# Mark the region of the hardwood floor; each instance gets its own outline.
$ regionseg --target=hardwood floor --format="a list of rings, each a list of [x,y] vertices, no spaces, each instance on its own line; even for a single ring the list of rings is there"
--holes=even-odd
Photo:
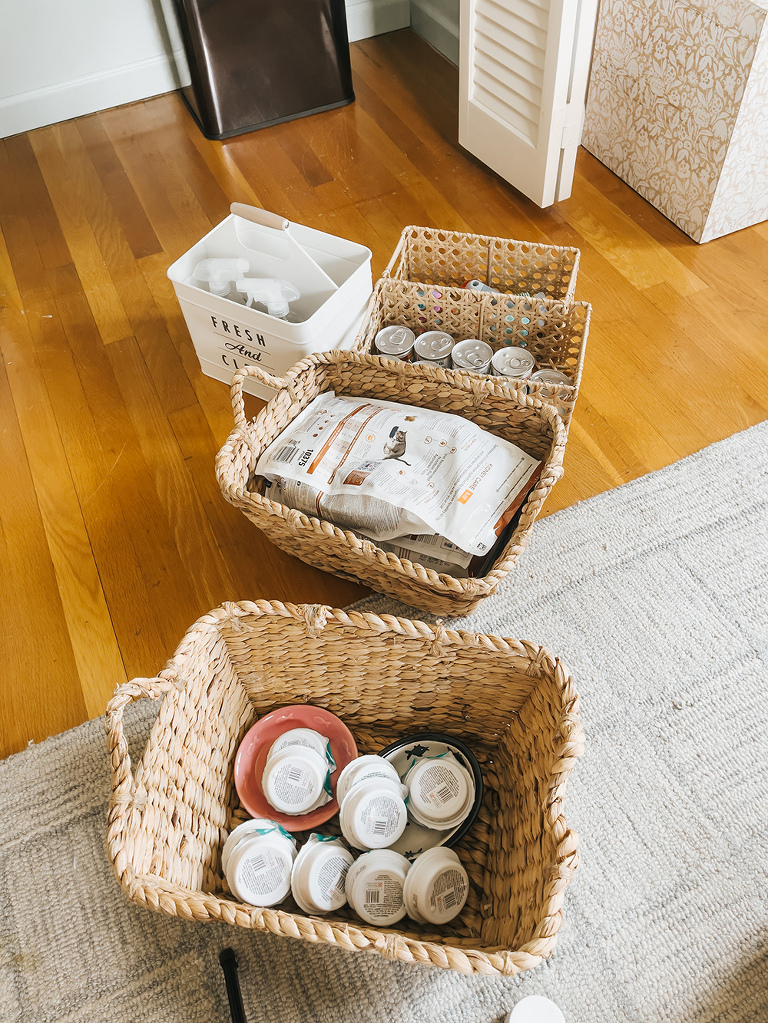
[[[368,591],[295,561],[275,548],[221,496],[213,472],[214,456],[233,426],[227,386],[202,375],[166,267],[227,214],[232,200],[249,202],[372,248],[374,280],[381,273],[405,224],[420,224],[579,247],[582,254],[576,297],[594,306],[584,376],[565,458],[566,473],[544,506],[547,514],[649,472],[766,418],[768,399],[768,225],[763,224],[699,247],[587,153],[580,150],[572,198],[542,212],[457,146],[457,70],[407,30],[352,45],[355,104],[218,143],[205,140],[175,93],[30,132],[0,141],[0,350],[0,414],[3,478],[0,500],[2,683],[0,690],[0,756],[102,713],[116,685],[131,677],[155,675],[194,619],[225,600],[257,597],[347,605]]]

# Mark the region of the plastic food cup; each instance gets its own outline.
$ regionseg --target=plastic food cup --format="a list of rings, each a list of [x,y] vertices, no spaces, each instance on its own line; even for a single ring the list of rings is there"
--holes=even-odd
[[[352,761],[341,771],[336,784],[336,797],[340,805],[351,788],[359,782],[373,778],[380,778],[391,779],[399,783],[400,779],[397,771],[390,762],[378,755],[364,755]]]
[[[284,900],[290,891],[292,866],[296,855],[296,841],[275,822],[266,822],[274,825],[272,829],[258,829],[243,833],[230,849],[227,856],[226,878],[232,893],[242,902],[262,907],[272,906]]]
[[[396,923],[407,914],[403,899],[403,887],[411,865],[404,856],[391,850],[381,849],[365,853],[356,860],[349,869],[346,878],[346,891],[348,902],[356,914],[366,922],[382,927],[387,927]]]
[[[450,752],[437,757],[420,759],[409,771],[404,780],[408,788],[409,797],[408,810],[413,819],[424,826],[438,830],[446,830],[458,826],[471,811],[475,798],[475,785],[471,774]]]
[[[328,738],[316,730],[308,728],[294,728],[286,731],[275,740],[269,750],[268,759],[273,755],[288,746],[304,746],[312,749],[320,755],[327,758],[330,751]]]
[[[393,844],[402,834],[406,827],[408,816],[401,783],[392,779],[376,777],[363,781],[349,789],[340,809],[339,820],[342,833],[351,846],[356,849],[383,849]]]
[[[339,909],[347,900],[345,885],[346,875],[355,858],[340,838],[311,834],[308,840],[298,853],[293,865],[291,880],[291,890],[297,905],[307,914],[322,914]]]
[[[466,902],[469,891],[469,881],[467,873],[454,850],[438,846],[427,850],[417,857],[413,862],[404,883],[404,901],[407,914],[416,922],[438,925],[445,924],[459,914]]]
[[[267,758],[262,777],[262,789],[268,804],[281,813],[292,815],[302,815],[331,798],[329,793],[325,790],[329,767],[326,757],[321,755],[311,748],[299,745],[288,745]]]

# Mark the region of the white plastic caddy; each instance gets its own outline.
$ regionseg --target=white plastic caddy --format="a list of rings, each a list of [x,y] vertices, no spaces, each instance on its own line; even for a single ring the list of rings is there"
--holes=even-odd
[[[253,364],[280,378],[291,366],[309,354],[336,349],[350,349],[355,341],[372,290],[371,251],[364,246],[290,221],[255,207],[233,202],[230,215],[168,268],[167,275],[173,285],[204,374],[227,383],[238,369]],[[203,258],[247,258],[250,268],[245,277],[281,278],[293,283],[302,297],[291,304],[292,322],[282,320],[230,298],[216,296],[193,277],[194,268]],[[267,400],[275,390],[246,377],[245,390]]]

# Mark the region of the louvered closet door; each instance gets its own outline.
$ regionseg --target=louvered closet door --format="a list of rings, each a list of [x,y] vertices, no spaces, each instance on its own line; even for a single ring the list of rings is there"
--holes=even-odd
[[[460,65],[459,143],[543,208],[570,195],[576,154],[581,135],[598,0],[460,0]]]

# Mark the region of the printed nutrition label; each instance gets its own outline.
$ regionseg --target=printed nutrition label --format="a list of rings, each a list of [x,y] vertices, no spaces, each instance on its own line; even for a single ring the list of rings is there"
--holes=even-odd
[[[457,907],[462,905],[466,897],[467,889],[467,884],[463,875],[459,870],[449,870],[442,871],[435,881],[430,898],[430,904],[441,916]]]
[[[259,896],[268,895],[276,891],[284,881],[284,874],[282,866],[274,856],[267,853],[263,853],[256,856],[246,859],[241,868],[239,883],[253,894]]]
[[[292,805],[301,803],[305,800],[307,791],[312,783],[312,776],[309,771],[293,764],[283,766],[278,772],[274,784],[275,795],[285,804]]]
[[[459,796],[460,788],[459,782],[454,772],[442,764],[437,764],[425,770],[419,777],[419,793],[422,800],[442,806]]]
[[[323,862],[317,876],[317,884],[323,900],[330,902],[335,896],[343,896],[345,892],[345,882],[349,864],[345,857],[335,856]]]
[[[400,820],[399,804],[389,796],[377,796],[365,803],[360,815],[360,821],[362,829],[362,834],[384,839],[395,833]]]
[[[389,917],[397,913],[403,905],[403,891],[401,882],[388,873],[380,873],[366,883],[364,894],[365,912],[372,917]]]

